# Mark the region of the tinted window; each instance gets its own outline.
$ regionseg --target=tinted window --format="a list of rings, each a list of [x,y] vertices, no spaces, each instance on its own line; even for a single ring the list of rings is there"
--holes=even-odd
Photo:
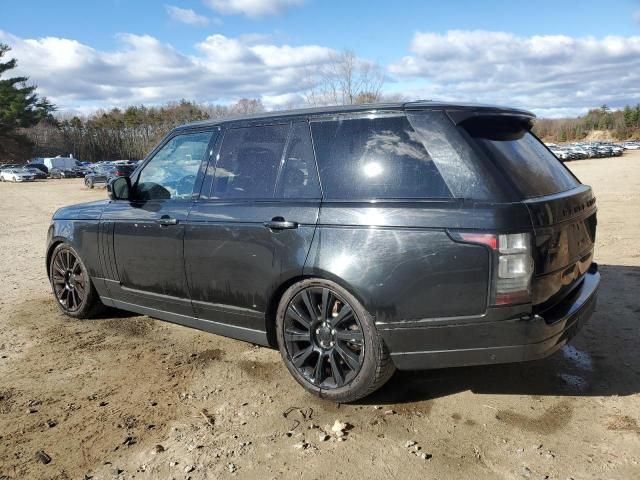
[[[491,163],[483,162],[476,149],[469,141],[464,132],[457,128],[448,116],[442,111],[419,111],[407,113],[410,123],[415,128],[417,133],[454,197],[478,200],[507,200],[504,190],[495,181],[496,172]]]
[[[284,158],[284,163],[278,181],[276,192],[276,197],[283,198],[321,198],[314,155],[308,122],[293,123],[293,125]]]
[[[505,175],[509,177],[515,186],[525,198],[554,194],[571,189],[579,185],[578,181],[546,147],[521,124],[500,119],[493,121],[489,118],[483,120],[482,117],[472,123],[462,124],[483,152],[492,160]]]
[[[324,197],[330,199],[441,198],[446,198],[452,196],[433,162],[405,116],[347,119],[312,123],[312,131]]]
[[[201,163],[205,156],[212,133],[207,131],[198,133],[178,135],[170,139],[145,166],[139,176],[136,188],[136,198],[141,200],[160,199],[190,199],[193,193],[196,177]]]
[[[216,167],[212,193],[212,198],[273,198],[276,180],[290,125],[281,125],[259,126],[229,129],[225,133]]]

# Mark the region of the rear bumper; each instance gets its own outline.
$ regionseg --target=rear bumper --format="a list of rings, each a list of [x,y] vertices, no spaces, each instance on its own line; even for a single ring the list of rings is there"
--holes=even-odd
[[[526,361],[546,357],[564,346],[582,327],[589,320],[595,308],[600,277],[595,263],[578,286],[561,303],[542,313],[534,315],[522,315],[495,321],[495,311],[490,322],[480,317],[463,322],[458,320],[449,324],[440,322],[431,326],[429,321],[415,322],[406,326],[383,326],[378,328],[390,351],[395,366],[401,370],[413,370]]]

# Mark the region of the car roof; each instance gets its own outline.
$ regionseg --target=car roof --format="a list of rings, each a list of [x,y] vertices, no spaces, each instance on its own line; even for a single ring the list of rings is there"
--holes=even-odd
[[[488,112],[524,116],[535,118],[533,113],[526,110],[495,105],[470,103],[440,102],[425,100],[419,100],[408,102],[380,103],[322,107],[267,112],[200,121],[178,126],[177,129],[205,126],[216,126],[231,122],[256,121],[271,119],[284,119],[290,117],[301,117],[368,112],[407,110],[437,110],[479,112]]]

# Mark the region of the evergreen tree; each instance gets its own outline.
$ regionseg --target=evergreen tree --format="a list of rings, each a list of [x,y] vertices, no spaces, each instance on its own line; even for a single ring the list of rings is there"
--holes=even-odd
[[[30,139],[21,134],[21,130],[35,125],[44,118],[49,117],[54,108],[46,98],[38,96],[35,92],[37,86],[27,85],[28,77],[16,77],[2,78],[3,74],[13,69],[18,65],[14,58],[3,63],[2,59],[10,49],[6,44],[0,44],[0,156],[12,159],[19,156],[24,156],[25,148],[31,145]]]
[[[630,127],[634,126],[635,122],[635,111],[628,105],[626,106],[625,106],[623,111],[624,121],[626,127]]]

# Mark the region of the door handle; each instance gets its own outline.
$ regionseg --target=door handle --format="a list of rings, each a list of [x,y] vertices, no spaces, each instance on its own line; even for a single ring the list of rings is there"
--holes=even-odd
[[[164,215],[159,219],[158,218],[157,223],[161,226],[166,226],[177,225],[179,222],[177,218],[173,218],[168,216],[169,215]]]
[[[275,217],[268,221],[264,222],[264,226],[272,230],[276,230],[295,229],[300,225],[296,222],[291,221],[287,221],[282,217]]]

